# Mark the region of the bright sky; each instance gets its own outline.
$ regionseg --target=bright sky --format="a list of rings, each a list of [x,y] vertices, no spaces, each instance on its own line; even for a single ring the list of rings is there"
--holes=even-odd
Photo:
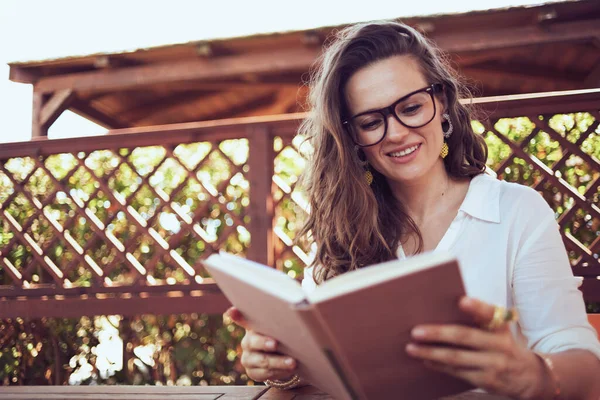
[[[461,0],[446,1],[434,0],[368,0],[364,1],[342,0],[305,0],[301,1],[269,0],[110,0],[95,1],[75,0],[0,0],[0,143],[29,140],[31,136],[31,86],[10,82],[8,78],[9,69],[6,64],[11,61],[25,61],[104,52],[111,52],[212,38],[249,35],[254,33],[293,30],[377,19],[460,12],[520,5],[531,5],[547,3],[553,0]],[[49,136],[53,138],[101,134],[104,129],[70,112],[65,112],[50,129]]]

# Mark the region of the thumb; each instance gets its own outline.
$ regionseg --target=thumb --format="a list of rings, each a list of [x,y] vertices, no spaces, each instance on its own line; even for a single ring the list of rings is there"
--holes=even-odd
[[[233,322],[245,329],[248,329],[248,322],[241,312],[236,308],[235,307],[231,307],[224,313],[224,317],[228,318]]]

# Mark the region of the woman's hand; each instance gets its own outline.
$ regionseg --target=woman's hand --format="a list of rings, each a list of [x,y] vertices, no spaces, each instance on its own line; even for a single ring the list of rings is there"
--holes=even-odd
[[[262,382],[268,379],[285,381],[292,377],[296,368],[296,362],[293,358],[277,353],[277,342],[273,339],[255,332],[249,327],[248,323],[241,313],[235,307],[231,307],[224,314],[234,322],[245,329],[246,333],[241,343],[242,350],[241,363],[244,367],[248,376],[253,380]]]
[[[413,341],[405,348],[409,355],[424,360],[426,365],[431,368],[465,380],[478,387],[494,393],[522,399],[542,398],[549,389],[547,384],[548,374],[539,358],[531,351],[517,343],[507,324],[493,331],[459,325],[422,325],[414,328],[412,332]],[[463,297],[459,303],[460,309],[472,316],[474,320],[480,327],[491,321],[494,311],[494,306],[472,298]],[[456,346],[459,348],[440,346],[440,343]]]

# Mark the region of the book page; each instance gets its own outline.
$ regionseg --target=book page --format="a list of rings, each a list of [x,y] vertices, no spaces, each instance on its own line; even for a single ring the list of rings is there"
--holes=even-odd
[[[383,282],[393,278],[410,274],[419,271],[434,267],[455,259],[450,253],[440,251],[424,253],[407,259],[399,260],[395,260],[351,271],[326,281],[319,285],[314,291],[305,295],[311,303],[315,303],[327,300],[334,297]]]
[[[217,254],[213,254],[203,261],[208,266],[218,270],[223,273],[239,279],[252,286],[270,294],[278,297],[288,302],[295,304],[305,300],[305,295],[299,283],[282,272],[273,268],[224,252]]]

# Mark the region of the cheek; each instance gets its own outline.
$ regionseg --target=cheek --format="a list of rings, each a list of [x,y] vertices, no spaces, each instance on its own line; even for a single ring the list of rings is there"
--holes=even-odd
[[[367,160],[371,165],[378,164],[377,160],[380,156],[379,149],[379,145],[374,146],[366,148],[363,150]]]

